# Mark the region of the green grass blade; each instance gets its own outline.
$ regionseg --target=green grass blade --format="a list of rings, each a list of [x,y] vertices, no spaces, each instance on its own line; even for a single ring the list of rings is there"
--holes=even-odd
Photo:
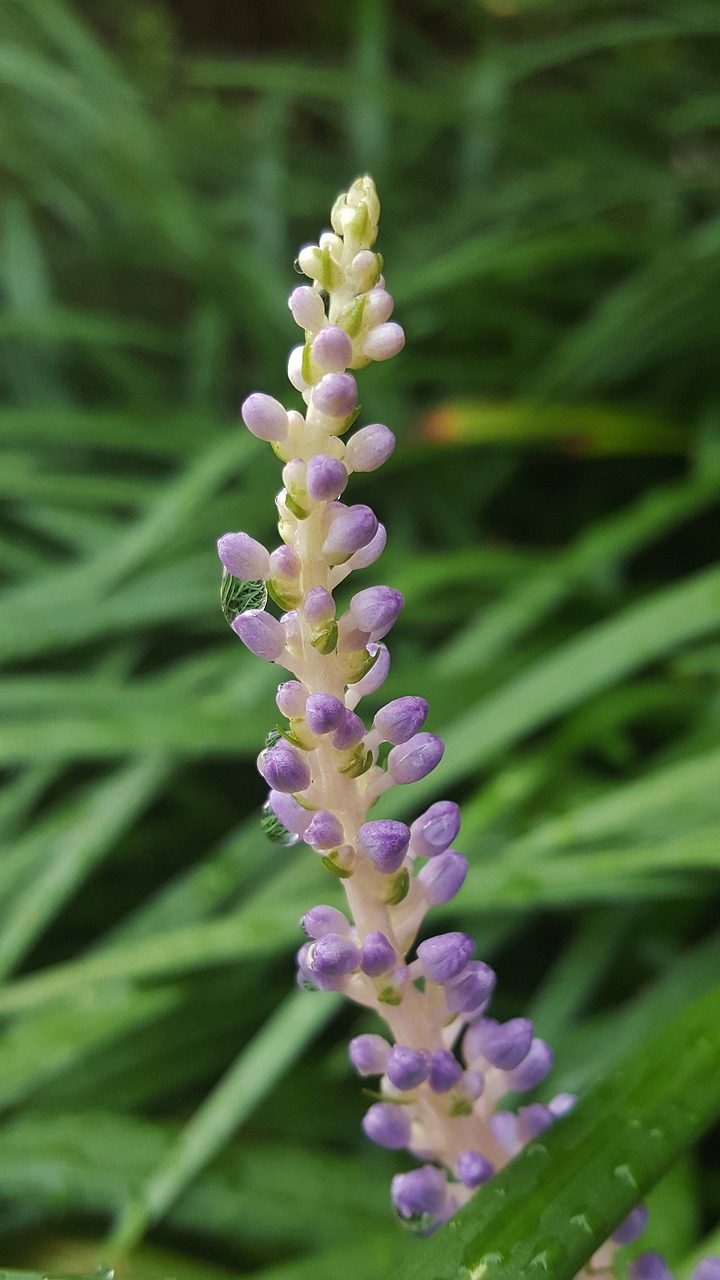
[[[6,909],[0,940],[0,976],[6,976],[35,942],[44,928],[91,871],[109,851],[121,832],[128,828],[167,778],[168,769],[164,762],[157,760],[144,760],[122,770],[114,777],[95,786],[72,814],[46,841],[46,857],[41,870],[34,875],[32,881]],[[33,840],[43,833],[35,830]]]
[[[152,1224],[160,1219],[192,1180],[229,1140],[233,1132],[245,1121],[259,1101],[268,1093],[309,1042],[326,1025],[340,1003],[340,996],[324,994],[318,1000],[304,992],[297,992],[288,997],[245,1048],[227,1073],[184,1128],[171,1148],[123,1210],[104,1247],[104,1257],[113,1259],[133,1249]]]

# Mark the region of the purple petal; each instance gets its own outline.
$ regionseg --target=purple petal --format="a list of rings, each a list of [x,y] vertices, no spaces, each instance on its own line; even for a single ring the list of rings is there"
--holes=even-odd
[[[460,1080],[463,1074],[463,1068],[452,1053],[443,1049],[432,1052],[428,1080],[430,1087],[434,1092],[443,1093],[454,1087]]]
[[[346,487],[348,480],[348,474],[343,462],[335,458],[321,454],[317,454],[308,461],[306,475],[306,489],[309,497],[315,501],[333,501],[339,498]]]
[[[346,463],[354,472],[367,473],[378,469],[391,455],[395,447],[395,437],[392,431],[382,424],[371,424],[356,432],[347,443],[345,458]]]
[[[411,851],[419,856],[432,858],[448,849],[455,839],[460,828],[460,811],[458,805],[451,801],[437,801],[411,825]]]
[[[449,1010],[458,1013],[471,1013],[488,1002],[496,982],[496,975],[488,965],[480,961],[471,961],[452,982],[446,984],[445,995]],[[427,866],[433,867],[442,860],[438,858]],[[448,855],[441,855],[442,859]]]
[[[488,1062],[502,1070],[511,1070],[519,1065],[529,1052],[533,1037],[533,1026],[530,1020],[522,1018],[512,1019],[504,1023],[498,1023],[494,1019],[483,1018],[473,1024],[466,1034],[464,1046],[467,1060],[471,1061],[480,1056],[484,1057]]]
[[[404,605],[404,599],[401,593],[387,586],[377,586],[368,588],[355,594],[350,601],[350,611],[359,629],[368,633],[376,640],[382,639],[392,626]]]
[[[414,696],[405,696],[393,700],[379,710],[374,719],[374,727],[381,735],[382,740],[393,745],[399,745],[406,742],[421,729],[428,715],[429,707],[425,699]]]
[[[391,1104],[377,1102],[370,1107],[363,1119],[362,1126],[367,1137],[379,1145],[391,1149],[400,1149],[406,1146],[410,1138],[410,1122],[404,1107]]]
[[[336,848],[343,843],[344,833],[342,825],[338,818],[331,812],[323,810],[314,812],[303,837],[306,843],[319,850],[328,850]]]
[[[322,693],[315,693],[308,696],[305,708],[305,717],[312,732],[319,735],[323,735],[332,732],[345,722],[347,710],[342,701],[333,695]]]
[[[266,580],[270,575],[270,564],[271,558],[265,547],[247,534],[242,532],[224,534],[217,542],[218,555],[225,569],[235,578],[245,581]]]
[[[362,504],[346,507],[338,502],[338,508],[334,510],[324,546],[325,551],[331,555],[350,556],[371,541],[378,529],[377,518],[370,508]]]
[[[534,1088],[549,1072],[553,1064],[553,1051],[542,1039],[534,1038],[531,1044],[529,1052],[521,1064],[509,1073],[508,1084],[511,1090],[521,1092]]]
[[[269,661],[277,661],[286,650],[286,635],[281,623],[269,613],[259,609],[251,609],[237,615],[231,624],[232,628],[248,649],[257,656]]]
[[[394,948],[386,936],[381,931],[371,931],[363,941],[361,949],[361,970],[371,977],[376,977],[386,972],[395,965],[397,958]]]
[[[303,791],[310,785],[311,777],[310,770],[304,756],[282,739],[261,754],[258,764],[259,770],[272,789],[277,792],[290,793]]]
[[[310,909],[301,919],[301,927],[310,938],[315,940],[329,933],[346,934],[350,932],[350,925],[343,913],[336,908],[321,904]]]
[[[317,335],[312,345],[312,356],[318,366],[326,373],[343,373],[352,360],[353,353],[352,342],[347,333],[336,325],[326,325]]]
[[[350,1040],[349,1051],[350,1061],[358,1073],[363,1076],[383,1075],[391,1046],[383,1037],[375,1034],[362,1034]]]
[[[638,1205],[618,1227],[613,1234],[612,1238],[617,1244],[624,1245],[631,1244],[641,1236],[647,1225],[649,1215],[647,1208],[643,1205]]]
[[[472,1150],[465,1150],[458,1155],[456,1163],[456,1173],[458,1177],[466,1186],[474,1188],[489,1180],[494,1172],[494,1165],[479,1152]]]
[[[432,905],[445,904],[452,899],[463,885],[468,871],[468,860],[456,850],[449,850],[426,864],[417,875],[427,901]]]
[[[357,969],[360,959],[360,953],[357,947],[345,936],[335,933],[330,933],[324,935],[313,943],[307,957],[307,963],[312,972],[324,976],[338,976],[345,975]]]
[[[427,1051],[414,1049],[400,1045],[394,1045],[390,1052],[386,1066],[386,1074],[391,1083],[397,1088],[403,1091],[414,1089],[427,1079],[430,1067],[431,1054]]]
[[[406,743],[391,749],[388,758],[388,770],[395,783],[406,784],[421,780],[435,768],[444,754],[444,743],[437,735],[430,733],[419,733]]]
[[[426,940],[417,947],[417,955],[426,977],[432,981],[444,983],[456,976],[465,967],[475,948],[475,943],[468,935],[458,932],[449,932]]]
[[[241,405],[241,414],[244,422],[249,431],[258,438],[267,441],[281,441],[286,438],[288,430],[288,415],[282,404],[268,395],[258,392],[250,395]]]
[[[392,1178],[391,1189],[393,1203],[400,1217],[410,1220],[437,1213],[442,1209],[446,1194],[447,1187],[446,1176],[440,1169],[431,1164],[396,1175]]]
[[[346,419],[355,409],[357,405],[357,385],[353,376],[346,373],[328,373],[322,378],[313,391],[313,407],[323,414],[336,419]]]
[[[359,828],[358,835],[362,849],[369,857],[377,869],[384,874],[391,874],[399,869],[403,861],[409,842],[409,828],[402,822],[381,819],[365,823]]]

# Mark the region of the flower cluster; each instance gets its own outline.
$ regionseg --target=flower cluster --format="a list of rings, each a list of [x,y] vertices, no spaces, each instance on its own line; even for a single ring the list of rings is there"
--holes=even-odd
[[[499,1022],[487,1015],[496,979],[491,967],[474,957],[475,942],[463,932],[446,932],[415,941],[428,909],[451,900],[466,879],[467,859],[453,847],[460,825],[459,807],[451,801],[437,801],[411,823],[369,816],[377,799],[391,787],[420,781],[438,765],[444,750],[441,738],[425,728],[430,708],[422,696],[401,696],[381,706],[368,727],[356,710],[364,697],[378,692],[389,672],[390,656],[384,640],[404,606],[402,594],[388,585],[366,587],[339,605],[334,594],[353,570],[373,565],[385,546],[386,532],[369,506],[342,501],[351,473],[374,471],[392,455],[395,437],[384,424],[363,425],[347,436],[359,413],[355,370],[397,354],[404,345],[403,329],[391,320],[393,301],[384,284],[381,256],[374,251],[380,209],[373,182],[362,177],[332,207],[332,229],[299,253],[298,267],[311,282],[294,289],[288,305],[305,338],[290,355],[288,376],[307,407],[303,414],[262,393],[252,393],[242,406],[242,417],[250,432],[269,443],[283,464],[283,487],[276,498],[281,545],[271,552],[245,533],[227,533],[218,542],[227,598],[241,598],[226,583],[253,583],[263,605],[269,595],[281,610],[279,617],[258,606],[231,616],[232,629],[253,653],[282,667],[293,677],[280,684],[276,703],[288,726],[271,733],[257,765],[269,787],[266,820],[280,842],[304,841],[343,884],[348,912],[324,904],[310,908],[301,921],[307,940],[298,953],[298,979],[303,986],[336,990],[379,1014],[390,1034],[361,1034],[350,1043],[350,1060],[361,1077],[378,1077],[377,1093],[362,1122],[367,1136],[385,1148],[407,1148],[423,1164],[393,1178],[392,1196],[399,1217],[426,1232],[441,1224],[521,1148],[572,1106],[573,1098],[562,1093],[546,1105],[533,1102],[514,1112],[498,1108],[505,1095],[535,1088],[552,1066],[552,1054],[525,1017]],[[634,1240],[645,1224],[645,1210],[634,1211],[597,1258],[597,1274],[609,1270],[616,1245]],[[647,1270],[636,1280],[668,1280]],[[720,1280],[705,1272],[695,1280]]]

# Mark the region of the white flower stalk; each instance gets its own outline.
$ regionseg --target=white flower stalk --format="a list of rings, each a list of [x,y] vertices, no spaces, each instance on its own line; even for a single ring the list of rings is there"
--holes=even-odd
[[[272,734],[257,764],[270,789],[266,816],[276,839],[289,844],[303,839],[343,883],[348,914],[322,904],[309,910],[301,922],[309,939],[297,956],[301,984],[338,990],[377,1013],[390,1035],[360,1035],[350,1044],[350,1057],[360,1075],[379,1077],[379,1099],[370,1106],[363,1123],[368,1137],[389,1148],[407,1148],[424,1164],[393,1179],[393,1199],[400,1218],[426,1231],[442,1223],[521,1148],[573,1104],[568,1094],[512,1112],[497,1109],[505,1094],[532,1089],[549,1071],[553,1054],[524,1017],[501,1024],[486,1015],[495,982],[493,970],[473,957],[475,944],[465,933],[449,932],[414,943],[429,907],[450,901],[464,881],[468,862],[453,846],[460,824],[457,805],[439,800],[412,823],[371,818],[371,806],[386,789],[424,778],[444,753],[442,739],[424,729],[429,705],[417,695],[398,698],[381,707],[369,728],[355,711],[363,697],[379,690],[390,668],[385,638],[403,607],[403,596],[389,585],[364,588],[338,609],[334,592],[355,568],[371,565],[382,552],[386,533],[369,507],[344,500],[350,476],[380,467],[392,453],[395,437],[384,424],[362,425],[345,441],[359,410],[354,370],[399,353],[405,342],[374,249],[380,208],[373,181],[362,177],[332,207],[332,229],[301,251],[297,263],[311,282],[294,289],[288,305],[305,338],[292,352],[287,373],[307,406],[304,415],[259,392],[249,396],[241,410],[249,431],[269,442],[283,464],[283,488],[276,498],[281,546],[271,553],[245,533],[227,533],[217,544],[226,573],[223,598],[234,631],[252,652],[287,669],[293,678],[281,684],[276,699],[288,729]],[[233,613],[239,579],[254,582],[262,604],[269,592],[281,616],[259,607]],[[598,1260],[602,1270],[611,1259],[611,1244]]]

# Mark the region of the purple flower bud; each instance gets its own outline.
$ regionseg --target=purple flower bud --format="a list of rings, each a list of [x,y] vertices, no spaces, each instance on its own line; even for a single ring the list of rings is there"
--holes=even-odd
[[[521,1145],[518,1132],[519,1124],[517,1116],[508,1111],[497,1111],[490,1117],[489,1126],[494,1138],[511,1156],[519,1150]]]
[[[430,905],[439,905],[449,902],[459,890],[464,882],[468,871],[468,860],[456,850],[449,850],[426,864],[418,874],[418,880],[422,887],[426,899]],[[474,1004],[467,1007],[474,1008]]]
[[[274,791],[285,793],[301,792],[310,785],[311,775],[307,762],[303,755],[282,738],[270,748],[261,753],[258,763],[259,771]]]
[[[318,990],[336,990],[342,987],[342,979],[314,973],[307,962],[314,943],[305,943],[298,952],[296,957],[298,970],[297,975],[298,985],[302,988],[310,988]]]
[[[417,1087],[427,1079],[430,1067],[430,1053],[424,1050],[419,1050],[396,1044],[391,1048],[386,1065],[386,1074],[391,1083],[397,1088],[403,1091],[411,1090]]]
[[[347,710],[342,701],[333,695],[322,693],[315,693],[308,696],[305,708],[305,716],[308,724],[313,733],[323,735],[333,731],[343,724],[346,716]]]
[[[310,286],[299,286],[291,293],[288,304],[295,322],[303,329],[313,331],[320,329],[325,324],[325,312],[322,300],[319,293]]]
[[[342,825],[334,814],[325,810],[319,810],[314,813],[304,835],[305,842],[318,850],[327,850],[335,848],[342,844],[344,835]]]
[[[375,535],[366,545],[355,552],[347,563],[347,567],[353,571],[368,567],[376,562],[384,549],[387,541],[387,532],[385,526],[379,523]]]
[[[385,874],[391,874],[398,870],[402,863],[409,843],[409,828],[402,822],[392,820],[380,819],[366,822],[359,828],[358,835],[361,846],[373,863],[377,870]]]
[[[348,750],[357,745],[362,741],[366,731],[363,721],[352,711],[344,708],[344,717],[332,736],[331,741],[336,750]]]
[[[673,1280],[673,1276],[664,1259],[659,1253],[650,1251],[640,1255],[630,1263],[630,1274],[631,1280]]]
[[[447,984],[445,989],[446,1001],[450,1010],[457,1013],[469,1013],[477,1010],[488,1002],[496,983],[496,975],[488,965],[480,961],[471,961],[451,983]],[[435,867],[448,855],[446,854],[427,865],[425,870]]]
[[[455,1086],[461,1078],[463,1073],[462,1067],[452,1053],[444,1049],[432,1052],[428,1079],[430,1087],[434,1092],[441,1093],[446,1092]]]
[[[418,945],[417,954],[426,977],[434,982],[445,983],[460,973],[467,963],[475,949],[475,943],[468,935],[458,932],[449,932],[444,934],[433,936]]]
[[[542,1039],[534,1038],[531,1044],[529,1052],[521,1064],[509,1073],[508,1084],[511,1090],[521,1092],[534,1088],[549,1072],[553,1064],[553,1053],[549,1046]]]
[[[338,504],[338,508],[334,511],[323,549],[330,555],[350,556],[371,541],[378,529],[378,519],[369,507],[361,504],[348,507]]]
[[[360,959],[360,951],[350,939],[338,933],[328,933],[319,938],[312,945],[307,957],[307,963],[312,972],[324,976],[343,976],[357,969]]]
[[[393,310],[393,297],[381,286],[373,289],[367,295],[363,318],[368,325],[375,326],[389,320]]]
[[[445,851],[453,842],[460,828],[460,809],[453,801],[440,801],[435,803],[411,825],[411,851],[418,856],[431,858]]]
[[[372,931],[367,935],[362,944],[361,953],[361,970],[370,977],[376,977],[386,972],[395,965],[397,957],[394,948],[386,936],[381,931]]]
[[[405,346],[405,335],[401,326],[393,321],[375,326],[368,332],[363,345],[363,354],[371,359],[381,361],[395,356]]]
[[[343,419],[352,414],[357,405],[357,385],[353,376],[346,373],[328,373],[322,378],[313,391],[313,406],[321,413],[335,419]]]
[[[467,1098],[474,1100],[478,1098],[483,1094],[485,1086],[485,1075],[480,1071],[473,1069],[464,1072],[462,1091]]]
[[[401,784],[406,784],[421,780],[435,768],[444,754],[444,743],[437,735],[430,733],[421,733],[416,735],[406,743],[392,748],[388,757],[388,771],[394,782]]]
[[[700,1261],[694,1269],[691,1275],[691,1280],[720,1280],[720,1257],[714,1256],[708,1256]]]
[[[525,1058],[529,1052],[533,1037],[533,1025],[529,1019],[517,1018],[501,1023],[489,1018],[482,1018],[468,1029],[465,1038],[464,1047],[467,1061],[472,1061],[480,1055],[494,1066],[507,1071],[517,1067]]]
[[[298,718],[303,716],[308,695],[306,687],[300,681],[292,680],[281,683],[276,693],[276,703],[280,711],[289,718]]]
[[[353,353],[352,342],[347,333],[342,329],[333,325],[327,325],[316,336],[312,345],[312,356],[315,362],[324,373],[343,373],[351,361]]]
[[[300,559],[294,549],[286,545],[282,545],[273,551],[270,557],[270,569],[273,577],[284,579],[293,580],[299,576],[302,567]]]
[[[383,1037],[375,1034],[363,1034],[351,1039],[349,1046],[349,1055],[351,1063],[359,1074],[363,1076],[380,1075],[384,1073],[391,1046]]]
[[[291,794],[270,790],[268,798],[268,802],[272,811],[280,823],[290,832],[302,837],[310,821],[311,814],[300,805]]]
[[[306,489],[309,497],[315,501],[334,501],[342,494],[347,485],[348,479],[347,469],[340,460],[323,454],[317,454],[310,459],[307,465],[306,478]]]
[[[384,464],[391,455],[395,447],[395,437],[392,431],[383,424],[371,424],[357,431],[347,443],[345,458],[348,467],[355,472],[365,473],[374,471]]]
[[[638,1205],[618,1227],[613,1234],[612,1238],[615,1243],[622,1245],[634,1243],[643,1233],[647,1224],[649,1215],[647,1208],[643,1205]]]
[[[383,684],[389,672],[391,659],[389,651],[385,645],[371,642],[366,647],[367,651],[371,656],[378,655],[370,671],[358,681],[350,685],[350,691],[356,704],[362,697],[375,693]]]
[[[288,415],[281,403],[272,397],[263,393],[257,392],[250,395],[241,405],[241,414],[244,422],[249,431],[258,438],[265,441],[281,441],[286,438],[288,430]]]
[[[466,1150],[459,1154],[456,1161],[455,1172],[466,1187],[474,1188],[486,1182],[493,1176],[494,1168],[491,1162],[478,1152],[473,1150]]]
[[[302,916],[300,924],[309,938],[316,939],[331,933],[345,935],[350,933],[350,925],[343,913],[336,908],[322,904],[312,908]]]
[[[403,607],[404,599],[400,592],[385,586],[369,587],[355,594],[350,601],[350,611],[358,628],[372,635],[375,640],[381,639],[389,631]]]
[[[576,1101],[576,1095],[568,1093],[560,1093],[550,1100],[547,1105],[554,1117],[558,1118],[566,1114],[573,1109]]]
[[[406,742],[421,729],[428,715],[429,707],[425,699],[414,696],[404,696],[391,701],[379,710],[374,719],[374,727],[382,736],[382,740],[395,746]]]
[[[242,532],[224,534],[217,542],[218,555],[225,569],[234,577],[244,581],[264,580],[270,576],[270,567],[271,559],[265,547],[247,534]]]
[[[549,1108],[538,1103],[533,1103],[520,1109],[518,1116],[518,1132],[522,1142],[526,1143],[531,1141],[551,1125],[555,1118]]]
[[[303,611],[307,620],[311,626],[318,626],[331,620],[335,615],[335,603],[331,593],[321,586],[314,586],[307,591],[303,600]]]
[[[447,1186],[445,1174],[435,1166],[429,1164],[392,1177],[391,1190],[393,1203],[401,1218],[411,1220],[438,1213],[442,1209],[446,1194]]]
[[[270,614],[260,609],[251,609],[237,615],[231,624],[232,628],[249,650],[257,656],[269,661],[277,661],[285,651],[286,643],[285,632],[280,622]]]
[[[379,1145],[391,1149],[400,1149],[406,1146],[410,1138],[410,1121],[404,1107],[392,1104],[376,1102],[367,1111],[361,1123],[366,1136]]]

